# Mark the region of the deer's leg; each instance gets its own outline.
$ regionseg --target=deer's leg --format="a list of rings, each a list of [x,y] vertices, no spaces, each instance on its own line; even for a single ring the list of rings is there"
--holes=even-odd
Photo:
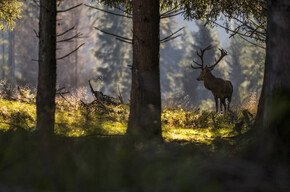
[[[223,110],[222,105],[223,107],[222,102],[222,98],[220,98],[220,111],[223,112]]]
[[[225,101],[225,97],[222,97],[221,100],[221,110],[223,105],[224,109],[224,113],[226,113],[227,110],[226,107],[227,109]]]
[[[216,97],[214,97],[216,105],[216,112],[218,112],[218,98]]]

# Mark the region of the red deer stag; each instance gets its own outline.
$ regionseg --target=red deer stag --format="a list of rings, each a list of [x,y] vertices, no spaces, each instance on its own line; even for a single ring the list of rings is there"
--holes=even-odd
[[[232,98],[233,88],[232,84],[230,81],[219,78],[216,78],[211,72],[214,68],[223,58],[223,57],[227,55],[227,52],[223,49],[219,49],[221,53],[221,54],[218,60],[215,59],[215,63],[212,65],[208,67],[207,64],[204,68],[204,62],[203,58],[206,51],[211,49],[212,47],[211,45],[202,50],[201,48],[200,52],[196,51],[197,55],[201,60],[201,64],[200,64],[193,60],[193,62],[198,66],[196,67],[192,65],[190,66],[194,69],[201,69],[201,73],[197,79],[199,81],[204,81],[204,87],[211,91],[214,97],[216,105],[216,112],[218,112],[218,99],[220,99],[220,110],[223,111],[222,105],[224,106],[225,112],[225,114],[227,110],[229,111],[231,99]],[[228,105],[226,105],[226,98],[228,101]]]

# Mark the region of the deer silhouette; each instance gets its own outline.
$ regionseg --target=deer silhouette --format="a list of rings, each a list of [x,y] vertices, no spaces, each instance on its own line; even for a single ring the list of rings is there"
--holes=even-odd
[[[191,67],[194,69],[201,69],[201,73],[197,79],[199,81],[204,81],[204,84],[205,88],[211,91],[214,97],[216,106],[216,112],[218,112],[218,99],[220,99],[220,111],[224,111],[222,106],[224,106],[225,113],[230,110],[230,104],[232,96],[233,91],[233,87],[231,82],[230,81],[215,77],[211,72],[214,68],[223,58],[223,57],[227,55],[227,52],[223,49],[218,48],[221,54],[220,56],[216,61],[216,58],[214,64],[208,67],[208,65],[204,66],[204,53],[208,50],[212,49],[212,45],[210,45],[204,49],[200,49],[200,52],[196,51],[197,56],[201,59],[201,64],[193,60],[193,63],[197,65],[197,67],[192,64]],[[228,104],[226,106],[226,99],[228,100]]]

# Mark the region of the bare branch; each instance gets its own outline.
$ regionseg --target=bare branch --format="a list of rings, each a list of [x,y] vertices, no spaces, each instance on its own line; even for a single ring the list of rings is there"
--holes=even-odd
[[[168,39],[161,42],[161,43],[165,43],[169,41],[173,40],[183,35],[180,34],[179,35],[173,36],[169,38]]]
[[[231,32],[232,34],[229,36],[231,37],[237,34],[242,37],[245,37],[254,39],[258,41],[264,42],[266,41],[265,37],[266,38],[264,35],[256,36],[244,34],[240,32],[239,33],[239,28],[240,30],[241,26],[239,26],[234,30],[233,30],[229,28],[219,24],[217,22],[213,22],[216,23],[214,24],[226,30]]]
[[[69,29],[59,34],[57,34],[57,37],[59,37],[65,34],[74,29],[75,29],[75,26],[74,26]]]
[[[35,0],[33,0],[34,3],[39,7],[40,7],[40,4]]]
[[[160,13],[160,17],[165,16],[171,14],[180,10],[181,9],[177,10],[175,9],[179,6],[175,6],[171,9],[170,9],[167,11],[161,14]]]
[[[265,49],[267,48],[265,47],[264,47],[253,42],[252,42],[245,38],[241,36],[240,36],[242,39],[251,44],[260,48]]]
[[[133,43],[133,40],[128,38],[117,35],[109,32],[107,32],[96,27],[93,27],[96,29],[102,32],[103,33],[113,36],[114,36],[121,39],[129,41],[132,41]]]
[[[78,33],[73,36],[69,38],[57,41],[57,43],[68,42],[72,40],[73,39],[77,38],[81,36],[81,33]]]
[[[132,44],[134,43],[131,41],[123,40],[125,39],[115,38],[118,40],[125,43]]]
[[[64,87],[57,89],[56,92],[59,92],[63,90],[64,89],[66,88]]]
[[[129,16],[125,15],[112,12],[101,9],[97,7],[94,7],[90,5],[84,4],[86,6],[90,8],[96,9],[103,12],[117,16],[128,18],[132,19],[132,16]]]
[[[180,31],[184,29],[184,27],[183,27],[179,29],[173,33],[166,37],[160,40],[160,42],[161,42],[165,41],[173,36]]]
[[[57,13],[62,13],[67,12],[71,10],[81,6],[82,5],[84,4],[82,3],[81,3],[77,5],[64,10],[58,10]]]
[[[80,45],[75,49],[69,53],[61,57],[56,59],[56,60],[60,60],[65,58],[69,56],[75,52],[82,47],[85,43],[83,43]]]
[[[159,18],[163,19],[168,18],[180,15],[181,14],[185,13],[185,11],[181,11],[176,13],[168,15],[166,15]]]
[[[39,32],[38,34],[37,31],[34,29],[33,30],[37,38],[41,37],[39,36]]]

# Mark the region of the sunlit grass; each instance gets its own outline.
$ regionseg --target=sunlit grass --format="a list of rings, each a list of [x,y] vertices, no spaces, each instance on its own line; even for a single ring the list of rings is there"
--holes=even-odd
[[[165,141],[169,142],[174,141],[178,141],[195,142],[209,144],[212,140],[212,135],[210,131],[208,130],[198,130],[182,128],[177,128],[175,129],[172,128],[168,129],[163,129],[163,136],[165,140]]]
[[[24,103],[23,103],[16,101],[9,101],[0,99],[0,121],[1,125],[0,129],[3,130],[7,130],[13,127],[18,126],[22,126],[27,129],[33,129],[35,126],[36,112],[35,105]]]
[[[242,112],[237,111],[234,113],[230,113],[225,115],[207,111],[186,111],[181,108],[164,108],[161,116],[162,120],[162,132],[163,137],[166,142],[192,142],[206,144],[210,144],[216,138],[230,137],[246,131],[250,128],[244,121]],[[129,116],[129,106],[126,105],[110,106],[103,107],[97,104],[93,104],[88,106],[82,106],[81,102],[74,98],[63,99],[58,98],[55,119],[55,134],[71,137],[78,137],[91,135],[96,136],[124,135],[126,132],[128,116]],[[1,125],[0,130],[4,131],[21,127],[31,131],[35,130],[36,120],[36,108],[35,104],[30,104],[17,101],[8,101],[0,98],[0,121]]]
[[[56,111],[56,133],[66,136],[73,137],[85,136],[90,135],[121,135],[125,134],[126,130],[128,111],[128,107],[123,105],[117,106],[109,106],[108,105],[106,109],[102,109],[100,105],[95,104],[89,107],[91,108],[79,107],[72,108],[62,107],[58,107]]]

